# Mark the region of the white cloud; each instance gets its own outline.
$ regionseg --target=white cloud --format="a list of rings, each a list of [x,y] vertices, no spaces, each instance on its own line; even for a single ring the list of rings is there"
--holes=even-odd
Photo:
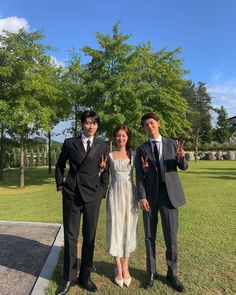
[[[4,33],[3,31],[5,30],[10,32],[12,33],[16,33],[20,30],[18,29],[25,29],[27,32],[29,29],[29,25],[27,20],[23,18],[19,18],[15,16],[11,16],[11,17],[4,18],[0,18],[0,35],[3,35]]]
[[[50,57],[51,59],[51,63],[56,67],[65,67],[65,64],[61,61],[59,60],[55,57],[51,55]]]
[[[222,82],[216,81],[218,82],[211,84],[213,85],[209,85],[208,92],[211,95],[213,107],[219,108],[223,105],[228,114],[228,117],[236,116],[236,78],[230,80]]]

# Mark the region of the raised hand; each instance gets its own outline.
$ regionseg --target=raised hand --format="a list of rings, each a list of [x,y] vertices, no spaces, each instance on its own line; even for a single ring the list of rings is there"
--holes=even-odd
[[[177,145],[176,156],[178,159],[183,158],[185,155],[185,149],[184,151],[183,147],[185,140],[185,139],[182,135],[177,141]]]
[[[148,157],[146,154],[145,158],[142,156],[141,155],[142,167],[144,171],[147,171],[148,167],[149,169]]]
[[[102,158],[100,163],[100,167],[101,169],[105,169],[106,167],[107,158],[109,157],[102,155]]]

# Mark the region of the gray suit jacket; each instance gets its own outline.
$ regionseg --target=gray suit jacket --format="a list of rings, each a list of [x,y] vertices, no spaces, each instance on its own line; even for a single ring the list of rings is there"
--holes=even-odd
[[[150,141],[147,141],[138,148],[137,151],[135,164],[136,170],[136,178],[137,196],[138,200],[143,199],[147,199],[151,205],[152,203],[156,201],[158,194],[158,189],[159,185],[158,180],[158,171],[156,162],[155,157],[153,154],[151,145]],[[180,161],[176,159],[176,150],[177,148],[176,141],[170,138],[161,137],[163,138],[163,148],[164,170],[166,186],[170,202],[171,202],[174,208],[176,208],[186,203],[182,186],[177,171],[177,167],[182,170],[186,170],[188,168],[188,164],[187,160],[183,157]],[[142,165],[141,157],[146,158],[144,157],[148,156],[149,167],[146,172],[143,170]]]

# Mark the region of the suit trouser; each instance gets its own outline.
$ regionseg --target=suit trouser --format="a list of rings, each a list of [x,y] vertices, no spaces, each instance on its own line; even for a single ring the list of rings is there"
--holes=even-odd
[[[64,237],[64,265],[63,276],[66,281],[72,281],[76,279],[78,270],[77,265],[77,245],[80,226],[81,215],[83,215],[82,234],[83,238],[81,258],[80,272],[79,276],[81,280],[84,280],[90,276],[91,271],[93,263],[93,259],[95,238],[98,219],[100,206],[101,202],[101,198],[99,197],[94,201],[87,203],[84,202],[79,192],[72,192],[66,188],[63,188],[63,215]]]
[[[143,218],[145,234],[146,256],[146,262],[147,272],[150,274],[154,274],[156,271],[156,236],[158,220],[158,210],[160,213],[162,223],[162,227],[166,248],[166,257],[168,270],[167,274],[170,276],[175,276],[177,271],[177,242],[178,220],[178,208],[174,208],[170,202],[169,199],[165,183],[160,183],[159,190],[156,202],[150,203],[150,212],[143,211]]]

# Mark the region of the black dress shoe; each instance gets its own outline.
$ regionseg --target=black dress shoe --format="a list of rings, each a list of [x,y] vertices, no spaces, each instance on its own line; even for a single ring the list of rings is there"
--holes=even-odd
[[[62,295],[66,294],[69,290],[71,286],[75,285],[73,281],[65,281],[60,285],[59,286],[57,290],[56,289],[55,295]]]
[[[183,284],[181,283],[177,277],[178,276],[168,276],[167,274],[166,278],[171,284],[173,288],[174,289],[179,292],[184,292],[185,290],[185,288]]]
[[[153,288],[154,280],[156,278],[156,274],[149,274],[147,279],[143,286],[144,289],[150,289],[152,286]]]
[[[78,279],[78,284],[88,291],[91,292],[96,292],[98,290],[94,282],[89,278],[86,279],[82,281],[81,279]]]

